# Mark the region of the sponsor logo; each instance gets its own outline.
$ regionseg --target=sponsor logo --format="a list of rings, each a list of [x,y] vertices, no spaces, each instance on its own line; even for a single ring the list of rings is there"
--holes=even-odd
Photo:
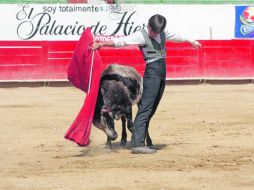
[[[254,6],[239,6],[237,7],[236,8],[236,37],[254,37]]]
[[[253,32],[254,32],[254,7],[247,7],[243,12],[241,16],[240,17],[241,23],[243,24],[240,29],[241,33],[244,35],[249,34]]]

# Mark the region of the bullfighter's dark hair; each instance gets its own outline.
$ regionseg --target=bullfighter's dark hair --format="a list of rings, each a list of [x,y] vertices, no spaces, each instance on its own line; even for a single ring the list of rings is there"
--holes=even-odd
[[[165,17],[159,14],[155,14],[157,15],[154,15],[150,18],[148,22],[148,26],[150,27],[153,32],[159,33],[163,32],[166,26],[166,22],[167,22]]]

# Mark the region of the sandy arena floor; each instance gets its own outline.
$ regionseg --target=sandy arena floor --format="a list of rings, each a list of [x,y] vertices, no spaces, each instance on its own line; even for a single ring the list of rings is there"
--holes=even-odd
[[[86,148],[81,148],[71,142],[64,139],[65,133],[83,104],[84,96],[82,92],[72,87],[49,87],[31,88],[27,87],[13,88],[0,88],[0,182],[0,190],[121,190],[125,189],[132,190],[254,190],[254,84],[230,85],[216,85],[203,84],[199,85],[168,85],[160,105],[156,114],[151,122],[150,133],[156,146],[159,150],[157,154],[151,155],[134,155],[130,153],[129,144],[125,150],[119,146],[120,137],[115,141],[111,151],[104,148],[106,136],[103,132],[96,128],[92,128],[91,145]],[[120,121],[117,130],[120,134]]]

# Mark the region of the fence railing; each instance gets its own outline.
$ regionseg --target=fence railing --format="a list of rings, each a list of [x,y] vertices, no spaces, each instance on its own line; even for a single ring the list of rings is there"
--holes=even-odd
[[[217,79],[224,78],[254,79],[254,40],[208,40],[206,41],[200,41],[204,47],[198,50],[194,49],[189,43],[177,43],[167,42],[167,79],[198,79],[213,78]],[[67,80],[66,71],[68,65],[72,57],[77,41],[0,41],[0,81],[24,81]],[[144,61],[138,47],[134,46],[123,48],[102,48],[100,51],[101,58],[104,66],[114,63],[131,66],[135,68],[142,74],[144,73],[145,65]]]

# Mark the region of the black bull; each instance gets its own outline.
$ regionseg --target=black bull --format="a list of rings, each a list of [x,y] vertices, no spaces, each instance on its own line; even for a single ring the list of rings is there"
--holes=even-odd
[[[127,121],[127,128],[132,131],[133,122],[132,117],[132,105],[139,103],[142,95],[143,87],[143,83],[142,78],[138,72],[134,68],[115,64],[111,64],[101,73],[100,86],[94,115],[93,122],[94,126],[102,130],[106,133],[107,137],[107,141],[106,145],[109,147],[112,147],[111,140],[116,140],[118,135],[115,129],[114,119],[115,120],[121,119],[122,123],[122,132],[121,145],[125,146],[127,141],[126,124]],[[151,144],[151,140],[147,131],[147,144]]]

